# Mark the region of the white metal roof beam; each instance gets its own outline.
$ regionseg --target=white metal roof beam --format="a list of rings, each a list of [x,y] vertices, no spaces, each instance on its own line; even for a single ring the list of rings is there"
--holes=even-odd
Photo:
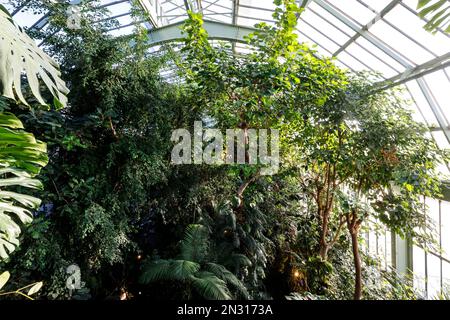
[[[412,67],[412,64],[411,64],[403,58],[402,58],[398,52],[390,48],[378,39],[366,31],[361,33],[362,38],[363,37],[388,55],[399,63],[404,67],[408,69]],[[313,0],[320,6],[338,19],[356,32],[360,33],[361,31],[357,24],[353,22],[345,16],[333,8],[327,1],[319,0]]]
[[[256,31],[254,28],[247,27],[218,22],[208,21],[204,21],[204,27],[207,32],[210,39],[228,40],[237,42],[246,43],[244,39],[245,36]],[[156,28],[148,31],[148,38],[147,45],[152,46],[168,42],[179,41],[184,38],[180,28],[184,23],[184,21],[159,28]]]
[[[207,5],[202,7],[204,8],[203,9],[205,10],[211,7],[212,6],[213,6],[219,2],[219,0],[216,0],[212,2],[208,1],[204,0],[206,1],[202,1]]]
[[[25,7],[28,5],[31,0],[28,0],[26,1],[16,8],[11,14],[11,16],[13,16],[17,14],[19,12]]]
[[[396,6],[401,0],[393,0],[382,10],[375,17],[375,18],[365,25],[351,38],[334,53],[333,56],[336,56],[343,51],[358,39],[364,33],[368,31],[370,27],[380,20]]]
[[[233,11],[232,20],[232,24],[235,25],[237,24],[237,20],[239,12],[240,0],[237,0],[233,1]]]
[[[43,28],[48,24],[50,15],[50,12],[48,12],[37,21],[29,28],[30,30],[33,29],[41,30]],[[117,0],[112,2],[100,5],[94,8],[99,9],[106,8],[112,6],[126,2],[130,1],[128,0]]]
[[[211,7],[212,6],[227,10],[230,10],[230,7],[225,6],[220,3],[220,0],[216,0],[216,1],[209,3],[207,4],[209,5],[204,6],[203,9],[206,9]],[[206,1],[203,2],[207,3]]]
[[[307,25],[312,29],[323,36],[336,45],[340,45],[337,42],[325,33],[316,28],[311,24],[305,20],[301,18],[298,20],[301,21]],[[352,54],[348,52],[346,53],[362,65],[368,69],[372,71],[376,71],[374,70],[364,62],[360,59]],[[320,45],[316,40],[315,43]],[[321,47],[323,47],[322,44]]]
[[[189,11],[198,12],[202,12],[202,5],[201,0],[184,0],[184,4],[185,6],[186,12]]]
[[[298,0],[299,5],[301,9],[306,10],[306,9],[311,2],[313,0]]]
[[[238,17],[239,13],[240,0],[236,0],[234,1],[233,2],[232,22],[232,25],[236,26],[237,24]],[[233,42],[232,45],[232,52],[235,53],[236,51],[236,42]]]
[[[377,55],[367,48],[362,44],[357,42],[354,43],[368,54],[389,68],[397,74],[401,72],[401,71],[395,68]],[[350,35],[339,26],[330,21],[329,21],[320,14],[311,8],[307,9],[312,13],[317,16],[324,21],[324,22],[329,24],[338,30],[343,34],[349,38],[351,37]],[[329,54],[331,55],[334,53],[330,52]],[[350,55],[350,54],[351,53],[347,52],[346,53]]]
[[[450,66],[450,52],[415,67],[407,70],[397,75],[379,83],[380,89],[382,90],[400,85],[409,81],[416,79],[425,75],[445,68]]]
[[[431,108],[436,118],[438,123],[447,139],[450,143],[450,129],[448,121],[445,117],[445,116],[442,112],[442,110],[434,98],[433,95],[428,86],[423,78],[419,78],[416,80],[424,96]]]

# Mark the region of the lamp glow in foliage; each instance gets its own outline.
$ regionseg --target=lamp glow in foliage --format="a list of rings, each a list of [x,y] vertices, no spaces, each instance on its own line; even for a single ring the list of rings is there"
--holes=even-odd
[[[189,226],[186,231],[185,236],[181,243],[181,252],[178,259],[161,260],[150,260],[144,267],[144,271],[141,277],[140,281],[145,284],[157,281],[177,281],[184,282],[188,284],[205,299],[218,300],[228,300],[234,298],[228,287],[232,288],[244,298],[248,298],[248,293],[245,287],[237,277],[223,266],[218,264],[207,261],[208,241],[208,231],[204,226],[195,224]]]
[[[40,86],[40,79],[55,98],[55,105],[62,107],[66,106],[68,90],[64,82],[60,77],[60,73],[57,63],[53,60],[35,44],[34,40],[29,37],[19,26],[14,23],[11,16],[5,8],[0,5],[0,78],[1,95],[14,99],[18,98],[23,104],[28,105],[22,93],[22,84],[21,86],[23,72],[25,73],[30,89],[34,96],[41,105],[47,105],[41,95]]]
[[[17,192],[17,188],[23,187],[27,188],[38,189],[42,187],[41,181],[33,179],[48,162],[46,144],[35,139],[33,135],[24,131],[22,123],[13,113],[0,113],[0,259],[6,259],[9,255],[19,245],[20,223],[24,224],[32,222],[32,210],[37,208],[40,204],[40,199]],[[65,95],[68,90],[60,78],[56,63],[34,44],[33,40],[24,33],[13,21],[11,17],[4,7],[0,5],[0,82],[2,95],[14,99],[16,95],[22,103],[27,104],[21,92],[21,80],[23,72],[27,77],[31,91],[40,104],[45,104],[39,89],[40,84],[39,79],[43,81],[55,98],[55,105],[60,107],[65,105],[67,99]]]

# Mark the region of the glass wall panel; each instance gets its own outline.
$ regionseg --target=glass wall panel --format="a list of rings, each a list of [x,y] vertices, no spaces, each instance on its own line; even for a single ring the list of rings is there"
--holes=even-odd
[[[427,267],[428,277],[427,281],[428,285],[428,298],[430,299],[437,296],[440,292],[441,288],[441,274],[440,259],[434,255],[432,254],[428,254],[427,257]]]
[[[426,259],[424,250],[416,246],[413,246],[413,265],[414,279],[413,277],[414,284],[414,288],[420,292],[424,295],[426,295]]]
[[[398,52],[410,60],[413,64],[420,64],[428,61],[434,58],[434,56],[409,39],[398,31],[383,21],[378,21],[375,25],[370,28],[370,32],[372,33]]]
[[[450,203],[446,201],[442,201],[441,204],[441,238],[442,244],[443,256],[449,260],[450,260]]]

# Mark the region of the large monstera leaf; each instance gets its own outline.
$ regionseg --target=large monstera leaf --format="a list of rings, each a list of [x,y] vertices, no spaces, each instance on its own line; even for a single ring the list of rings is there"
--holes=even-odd
[[[20,26],[16,25],[7,10],[0,4],[0,94],[9,98],[14,99],[18,98],[23,104],[27,105],[27,102],[22,93],[21,78],[25,75],[32,93],[40,104],[47,105],[42,97],[40,89],[41,80],[50,91],[57,101],[56,105],[64,107],[67,102],[67,97],[68,89],[63,81],[60,77],[60,72],[58,68],[58,64],[39,48],[35,43],[23,30]]]
[[[17,192],[19,187],[26,188],[38,189],[42,187],[41,182],[34,178],[47,163],[48,159],[46,151],[46,144],[35,139],[33,135],[24,131],[23,125],[17,117],[10,113],[0,113],[0,260],[8,258],[9,254],[14,251],[19,244],[18,238],[21,232],[20,224],[26,224],[32,221],[32,211],[40,206],[40,199]]]

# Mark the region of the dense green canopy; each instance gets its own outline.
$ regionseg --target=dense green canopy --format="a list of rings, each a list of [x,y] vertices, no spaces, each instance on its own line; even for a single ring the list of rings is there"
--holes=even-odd
[[[437,240],[423,206],[423,197],[441,198],[442,177],[437,167],[448,163],[448,156],[429,135],[429,128],[415,120],[399,88],[380,90],[379,75],[368,72],[349,72],[298,39],[296,28],[301,10],[294,0],[279,0],[272,16],[276,24],[257,23],[255,32],[246,37],[249,54],[236,54],[234,45],[224,41],[209,42],[202,15],[191,11],[182,28],[184,39],[181,51],[177,52],[168,44],[159,56],[148,53],[147,30],[138,27],[130,37],[115,38],[107,33],[113,22],[106,19],[97,24],[83,24],[76,31],[67,25],[63,15],[54,14],[48,28],[33,33],[36,38],[47,40],[45,48],[55,60],[48,60],[50,71],[40,64],[38,70],[15,63],[8,70],[17,68],[12,91],[9,75],[0,79],[6,96],[0,99],[0,225],[0,269],[10,271],[0,276],[0,291],[7,280],[14,297],[22,294],[14,289],[39,281],[28,293],[44,299],[151,299],[286,299],[318,298],[331,299],[413,299],[418,297],[407,277],[399,277],[395,270],[383,269],[379,262],[361,249],[362,230],[376,222],[384,228],[423,247],[435,248]],[[179,128],[193,132],[196,120],[202,122],[206,128],[241,129],[247,138],[251,129],[271,129],[280,131],[280,167],[275,175],[262,175],[265,163],[216,165],[196,164],[175,165],[171,160],[173,146],[172,133]],[[66,269],[75,264],[80,272],[79,287],[68,290]],[[177,71],[179,81],[171,82],[161,74],[167,66]],[[38,174],[44,188],[30,196],[24,188],[37,188],[42,184],[33,178]],[[49,71],[55,82],[35,74]],[[14,214],[25,224],[19,241],[20,226]],[[18,76],[24,70],[30,86]],[[102,17],[104,13],[100,10],[91,13]],[[44,84],[40,93],[38,79]],[[247,147],[244,159],[250,159]],[[37,56],[43,52],[33,47]]]

